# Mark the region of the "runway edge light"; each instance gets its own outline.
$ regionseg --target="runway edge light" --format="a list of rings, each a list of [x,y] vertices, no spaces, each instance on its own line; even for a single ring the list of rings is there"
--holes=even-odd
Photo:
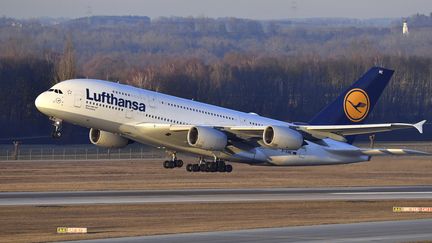
[[[397,213],[402,212],[418,212],[425,213],[423,212],[432,213],[432,207],[393,207],[393,212]]]
[[[87,228],[83,228],[69,227],[57,227],[57,233],[60,234],[75,234],[73,233],[80,234],[86,234],[87,232]]]

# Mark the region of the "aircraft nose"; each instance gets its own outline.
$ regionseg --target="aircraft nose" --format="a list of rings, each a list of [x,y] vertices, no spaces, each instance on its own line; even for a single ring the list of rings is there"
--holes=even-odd
[[[44,107],[45,100],[44,102],[44,93],[43,93],[39,95],[38,96],[35,100],[35,105],[38,110],[42,112],[42,108]]]

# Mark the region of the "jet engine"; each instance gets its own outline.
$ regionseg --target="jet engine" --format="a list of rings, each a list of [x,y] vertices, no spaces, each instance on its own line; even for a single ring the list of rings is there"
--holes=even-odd
[[[187,140],[190,146],[199,148],[207,150],[220,151],[226,147],[227,143],[227,138],[226,134],[220,131],[210,127],[203,127],[198,126],[190,128],[187,135]]]
[[[302,145],[304,140],[302,135],[298,132],[288,127],[273,126],[269,126],[264,129],[263,134],[263,138],[264,144],[270,147],[282,149],[295,150],[299,149]]]
[[[132,142],[130,140],[115,134],[108,132],[96,129],[91,128],[89,133],[89,137],[92,144],[102,147],[107,148],[122,148],[126,146]]]

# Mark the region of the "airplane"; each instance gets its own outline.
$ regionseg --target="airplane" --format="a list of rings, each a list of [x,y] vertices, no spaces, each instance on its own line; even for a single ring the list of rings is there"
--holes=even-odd
[[[53,138],[59,138],[62,134],[62,123],[66,122],[89,128],[89,139],[92,144],[108,148],[122,148],[134,142],[165,148],[172,158],[163,162],[163,167],[169,169],[182,167],[184,162],[177,157],[178,152],[193,154],[199,158],[197,162],[187,164],[186,170],[190,172],[231,172],[234,168],[227,162],[242,163],[253,165],[285,166],[334,165],[369,161],[372,156],[399,155],[429,155],[423,152],[405,149],[384,149],[360,148],[353,145],[355,135],[368,134],[411,128],[415,128],[418,132],[423,133],[424,120],[414,124],[402,123],[364,124],[395,71],[380,67],[373,67],[307,123],[293,123],[267,118],[254,113],[246,113],[151,91],[113,82],[91,79],[76,79],[60,82],[38,96],[35,101],[36,108],[53,121]]]

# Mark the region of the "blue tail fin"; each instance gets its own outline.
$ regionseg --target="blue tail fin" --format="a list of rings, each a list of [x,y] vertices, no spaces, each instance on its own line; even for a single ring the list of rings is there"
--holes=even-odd
[[[373,67],[358,80],[346,90],[332,103],[319,112],[313,119],[309,121],[309,124],[314,125],[337,125],[360,124],[364,123],[368,116],[372,111],[376,103],[393,75],[394,71],[378,67]]]

